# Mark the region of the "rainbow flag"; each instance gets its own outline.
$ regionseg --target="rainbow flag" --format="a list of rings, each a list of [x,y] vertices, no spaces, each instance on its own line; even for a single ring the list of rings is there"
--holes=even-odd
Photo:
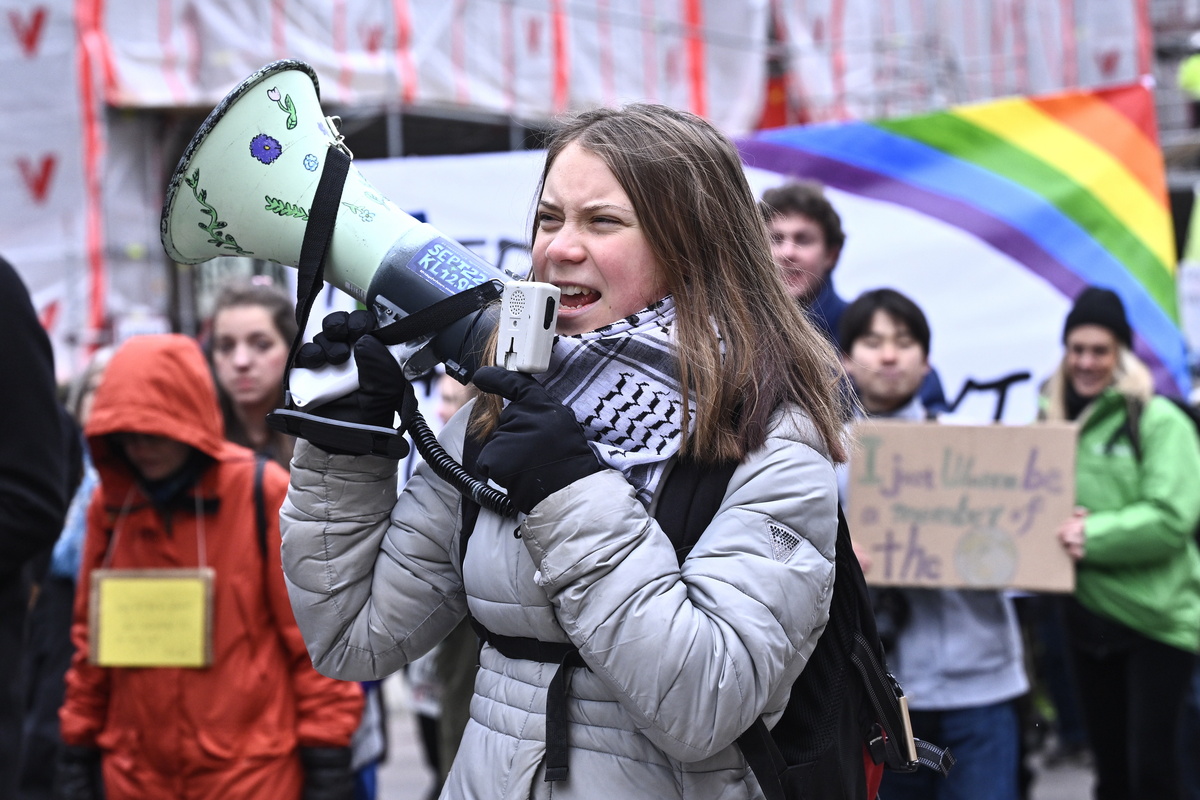
[[[1154,371],[1159,390],[1178,396],[1190,385],[1177,303],[1175,246],[1151,91],[1140,84],[1035,98],[1013,98],[965,106],[915,117],[767,130],[738,142],[745,163],[758,169],[806,177],[848,193],[902,205],[956,227],[1000,251],[1070,299],[1089,283],[1112,288],[1123,298],[1135,333],[1135,349]]]

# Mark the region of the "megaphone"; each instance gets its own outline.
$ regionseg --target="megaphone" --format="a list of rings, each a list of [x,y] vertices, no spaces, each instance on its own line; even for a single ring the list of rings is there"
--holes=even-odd
[[[484,349],[505,314],[497,348],[497,363],[528,372],[544,371],[548,363],[558,306],[558,288],[545,284],[518,282],[428,224],[415,219],[373,187],[352,164],[336,119],[321,112],[318,79],[312,67],[294,59],[270,63],[244,80],[215,107],[190,141],[169,181],[159,226],[165,252],[177,262],[194,264],[225,256],[255,257],[302,270],[316,262],[316,274],[365,304],[375,317],[382,338],[410,380],[442,362],[449,374],[466,383],[483,359]],[[318,370],[289,369],[289,404],[300,409],[317,406],[358,387],[354,362]],[[312,416],[287,409],[292,419]],[[368,431],[397,437],[395,430]]]
[[[323,170],[335,149],[350,155],[334,119],[321,112],[318,79],[311,66],[296,60],[281,60],[263,67],[234,88],[208,116],[185,150],[169,182],[159,227],[165,252],[177,262],[193,264],[224,256],[247,256],[298,268],[305,234]],[[324,267],[324,279],[368,306],[380,328],[463,291],[490,283],[504,285],[514,280],[432,226],[409,215],[370,184],[351,163],[344,181]],[[453,321],[419,340],[397,343],[391,349],[410,378],[423,374],[439,362],[457,379],[465,383],[481,361],[484,346],[495,327],[497,311],[494,306]],[[289,386],[297,406],[314,405],[357,385],[352,364],[316,377],[297,369]]]

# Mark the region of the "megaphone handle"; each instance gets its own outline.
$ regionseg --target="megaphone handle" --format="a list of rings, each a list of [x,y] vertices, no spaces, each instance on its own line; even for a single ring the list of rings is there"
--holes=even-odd
[[[364,455],[371,454],[399,460],[410,452],[407,443],[400,432],[392,428],[342,421],[290,409],[276,409],[266,417],[268,426],[273,430],[304,439],[330,452],[349,455]]]

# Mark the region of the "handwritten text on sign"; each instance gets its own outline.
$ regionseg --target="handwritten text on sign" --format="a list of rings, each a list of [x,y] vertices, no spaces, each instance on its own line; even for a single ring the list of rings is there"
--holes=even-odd
[[[1074,506],[1075,427],[1069,425],[967,426],[866,420],[855,426],[856,445],[851,464],[846,511],[855,543],[870,554],[872,565],[866,576],[871,584],[940,587],[1005,588],[1066,592],[1073,590],[1073,569],[1054,536],[1057,525],[1069,516]]]
[[[92,663],[108,667],[206,667],[212,660],[212,592],[214,573],[211,568],[194,569],[98,569],[91,572],[89,634],[90,656]]]

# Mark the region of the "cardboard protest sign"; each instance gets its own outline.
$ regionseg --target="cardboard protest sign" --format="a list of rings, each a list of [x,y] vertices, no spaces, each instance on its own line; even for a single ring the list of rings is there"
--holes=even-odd
[[[871,565],[866,577],[870,584],[920,587],[1007,588],[1070,593],[1075,585],[1072,563],[1056,541],[1055,529],[1073,511],[1076,432],[1073,425],[973,426],[865,420],[855,426],[855,448],[850,467],[846,513],[854,542],[870,556]]]

